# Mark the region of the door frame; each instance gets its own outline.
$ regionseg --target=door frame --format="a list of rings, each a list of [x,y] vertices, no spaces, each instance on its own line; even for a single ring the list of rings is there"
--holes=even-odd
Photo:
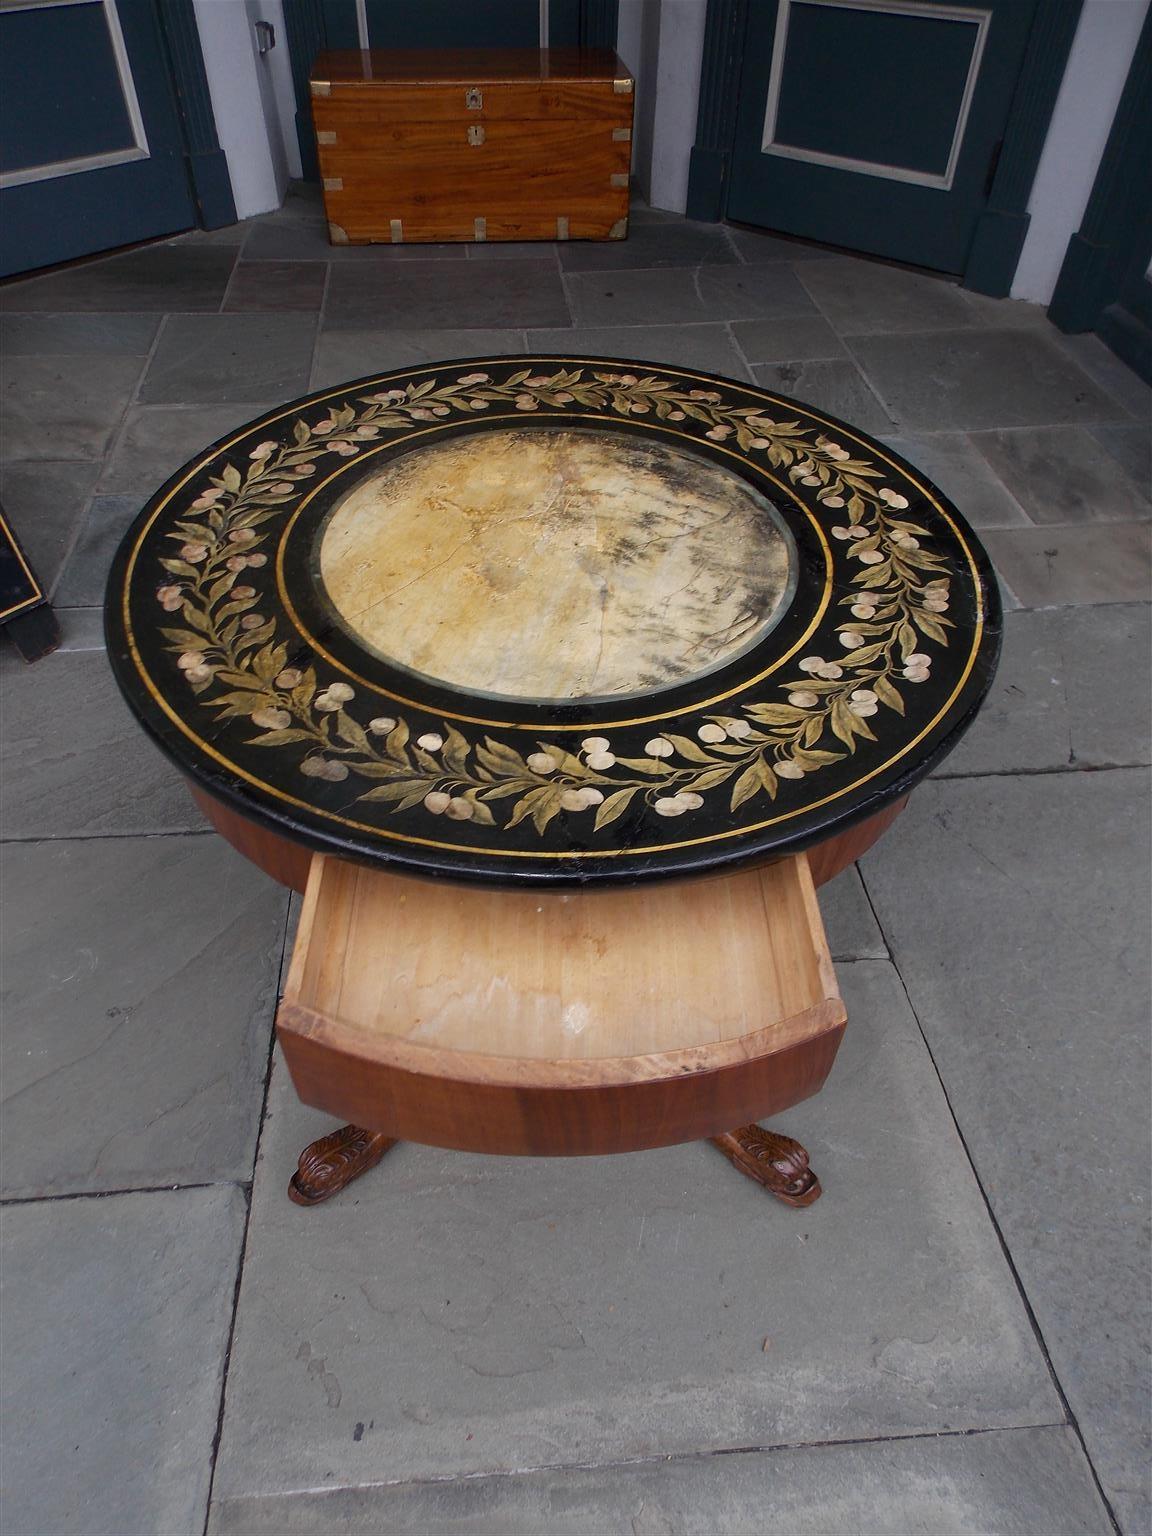
[[[230,175],[224,151],[220,146],[194,7],[194,0],[152,0],[166,58],[184,145],[185,165],[200,227],[211,230],[238,222]]]
[[[1047,315],[1065,334],[1094,330],[1118,356],[1148,382],[1152,384],[1152,291],[1145,271],[1152,245],[1152,208],[1147,197],[1147,169],[1152,160],[1152,8],[1145,19],[1079,231],[1071,236]]]
[[[366,26],[361,0],[319,0],[285,0],[284,15],[296,104],[295,123],[304,180],[320,180],[311,114],[311,97],[308,78],[315,55],[323,49],[366,45]],[[553,45],[615,48],[617,39],[619,0],[542,0],[542,39],[548,35]],[[333,4],[341,5],[342,15],[336,15]]]
[[[1084,0],[1041,0],[1033,21],[988,194],[988,203],[978,222],[961,281],[965,287],[1001,298],[1009,293],[1028,228],[1027,203]],[[687,207],[688,217],[714,223],[725,217],[743,57],[743,43],[751,0],[707,0],[696,140],[691,153]]]

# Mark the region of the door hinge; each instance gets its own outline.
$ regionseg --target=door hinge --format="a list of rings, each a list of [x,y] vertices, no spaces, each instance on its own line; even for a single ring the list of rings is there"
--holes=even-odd
[[[991,193],[1005,141],[999,138],[993,146],[990,157],[985,179],[983,195],[987,198]]]

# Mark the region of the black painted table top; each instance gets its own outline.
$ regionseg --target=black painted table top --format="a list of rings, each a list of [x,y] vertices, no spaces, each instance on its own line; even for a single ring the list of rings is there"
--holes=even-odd
[[[961,516],[921,474],[853,427],[755,387],[662,365],[554,356],[440,363],[357,381],[290,403],[209,448],[159,490],[125,537],[109,580],[108,649],[122,691],[146,730],[191,778],[247,816],[316,848],[421,874],[504,882],[582,883],[698,874],[801,849],[845,830],[900,797],[955,744],[988,689],[1000,642],[1000,608],[987,557]]]

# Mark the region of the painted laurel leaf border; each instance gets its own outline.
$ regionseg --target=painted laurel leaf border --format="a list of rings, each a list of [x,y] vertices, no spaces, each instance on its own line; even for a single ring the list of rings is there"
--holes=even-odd
[[[761,407],[732,407],[717,390],[682,388],[658,376],[564,368],[547,375],[522,368],[498,382],[485,370],[384,389],[295,423],[291,442],[261,441],[240,468],[229,462],[193,497],[167,536],[180,546],[165,559],[156,600],[181,623],[161,631],[192,693],[221,720],[244,720],[259,731],[247,744],[299,753],[298,772],[323,781],[362,780],[370,785],[358,798],[400,812],[419,805],[432,814],[483,826],[516,825],[529,819],[540,834],[557,814],[593,811],[597,832],[624,814],[637,796],[658,816],[674,817],[699,810],[706,797],[725,789],[732,812],[759,793],[773,799],[787,786],[854,752],[860,740],[877,741],[869,722],[882,708],[904,714],[901,687],[929,680],[933,647],[948,645],[950,584],[946,559],[923,544],[928,530],[903,516],[908,499],[883,483],[885,472],[799,421],[770,419]],[[268,565],[266,526],[281,516],[328,454],[350,457],[380,438],[420,423],[487,411],[497,404],[527,413],[574,406],[697,426],[706,440],[735,443],[753,463],[759,457],[814,494],[857,567],[836,634],[842,651],[837,657],[805,656],[769,701],[744,704],[737,714],[701,714],[694,736],[665,732],[650,738],[641,757],[617,756],[608,737],[588,736],[577,753],[545,741],[525,755],[503,739],[471,740],[451,725],[414,735],[402,716],[383,715],[361,722],[351,708],[357,691],[343,680],[323,682],[313,666],[295,667],[254,582]]]

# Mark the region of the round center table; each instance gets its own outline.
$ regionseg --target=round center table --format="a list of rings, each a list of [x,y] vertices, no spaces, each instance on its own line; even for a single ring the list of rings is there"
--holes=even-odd
[[[236,849],[306,896],[277,1030],[299,1096],[352,1122],[306,1149],[289,1191],[302,1204],[327,1198],[403,1138],[472,1151],[531,1154],[606,1153],[709,1138],[744,1172],[793,1205],[821,1192],[801,1145],[753,1123],[819,1091],[846,1023],[813,889],[856,859],[896,817],[911,788],[956,744],[986,694],[998,655],[1001,615],[988,559],[962,517],[918,471],[849,425],[755,387],[674,367],[570,356],[472,358],[370,377],[297,400],[216,443],[166,482],[124,538],[109,581],[106,641],[120,687],[142,726],[187,777],[205,814]]]

